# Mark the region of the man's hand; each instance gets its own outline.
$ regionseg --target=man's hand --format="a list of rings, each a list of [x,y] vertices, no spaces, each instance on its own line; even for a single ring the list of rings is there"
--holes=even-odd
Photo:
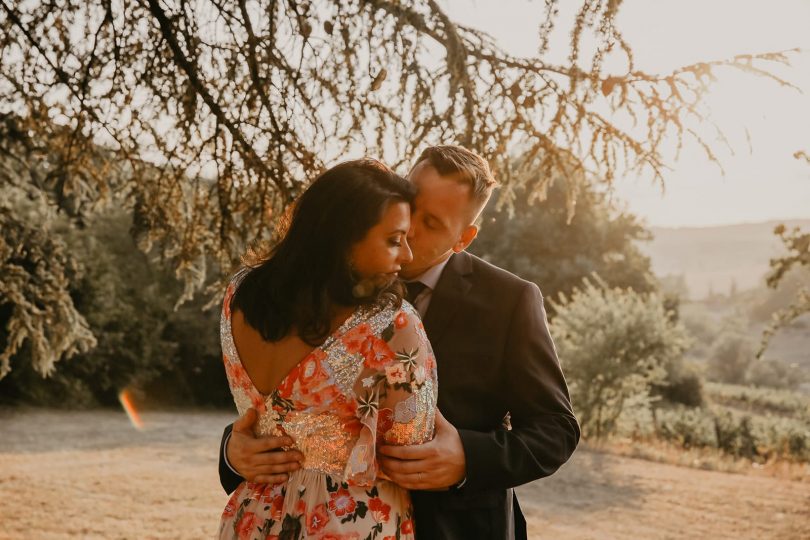
[[[253,426],[258,418],[257,412],[251,408],[233,424],[233,428],[225,450],[227,459],[230,464],[240,476],[251,482],[274,484],[286,481],[288,477],[288,472],[299,469],[304,458],[301,452],[296,450],[284,451],[279,449],[285,446],[292,446],[295,442],[289,437],[267,437],[255,438],[253,431]]]
[[[437,410],[435,424],[435,435],[433,440],[420,445],[402,446],[383,445],[379,447],[381,467],[391,480],[407,489],[416,490],[429,490],[446,489],[455,485],[466,477],[466,460],[461,440],[457,430]]]

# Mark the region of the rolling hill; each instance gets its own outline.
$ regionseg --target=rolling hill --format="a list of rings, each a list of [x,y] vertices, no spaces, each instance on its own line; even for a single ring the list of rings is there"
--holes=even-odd
[[[694,299],[703,299],[712,291],[726,294],[734,285],[740,291],[764,285],[764,278],[769,269],[769,260],[785,253],[781,241],[772,233],[779,220],[759,223],[748,223],[724,226],[687,228],[651,228],[654,240],[640,244],[640,248],[651,258],[654,272],[660,277],[669,276],[683,276],[689,289],[689,298]],[[810,230],[810,219],[784,221],[785,226]]]

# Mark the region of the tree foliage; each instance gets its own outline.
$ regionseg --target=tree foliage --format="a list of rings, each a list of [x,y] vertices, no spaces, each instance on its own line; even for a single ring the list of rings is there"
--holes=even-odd
[[[570,297],[564,295],[556,308],[557,314],[552,325],[552,331],[570,387],[572,401],[584,432],[597,438],[610,434],[622,412],[631,404],[636,407],[650,407],[652,385],[663,384],[666,379],[668,365],[679,361],[687,343],[686,333],[665,309],[663,301],[656,294],[641,294],[629,289],[609,288],[603,282],[587,280],[582,288],[577,288]]]
[[[237,239],[268,239],[272,221],[329,157],[356,151],[384,156],[394,165],[406,164],[424,143],[455,142],[479,151],[495,166],[509,193],[524,185],[531,197],[542,197],[549,180],[561,174],[569,179],[570,194],[577,192],[576,178],[586,171],[611,182],[620,166],[650,170],[660,180],[664,163],[660,148],[665,137],[697,138],[713,155],[695,127],[706,118],[699,102],[717,70],[725,67],[763,73],[769,63],[786,61],[784,53],[737,57],[728,61],[700,63],[657,76],[636,70],[631,51],[613,22],[621,2],[584,0],[571,32],[570,54],[566,65],[555,65],[538,58],[516,58],[502,50],[485,33],[454,23],[434,0],[402,2],[344,0],[311,2],[256,1],[175,3],[152,0],[125,2],[63,0],[12,6],[5,0],[0,4],[2,110],[15,114],[12,139],[37,145],[39,153],[54,157],[49,175],[57,198],[91,199],[109,192],[110,168],[125,168],[122,188],[131,193],[140,231],[152,239],[164,239],[184,271],[201,264],[200,251],[208,247],[221,261],[234,262]],[[602,72],[607,54],[623,54],[628,69],[620,75]],[[551,1],[542,26],[541,46],[556,25],[557,3]],[[514,151],[526,156],[518,170],[508,166]],[[110,152],[101,163],[93,144],[104,144]],[[593,51],[582,45],[589,37],[597,44]],[[619,121],[624,116],[637,118],[636,125]],[[148,162],[164,165],[157,173]]]
[[[493,263],[536,283],[548,298],[557,299],[560,294],[569,295],[588,277],[595,273],[610,287],[631,288],[639,292],[651,292],[656,286],[649,258],[640,251],[635,243],[651,239],[649,231],[631,214],[616,210],[605,195],[589,185],[582,186],[578,196],[576,213],[570,220],[565,206],[566,194],[566,179],[559,178],[549,187],[548,198],[530,205],[526,197],[519,196],[514,205],[514,217],[505,209],[497,210],[493,204],[483,213],[481,231],[470,249]],[[553,316],[554,303],[548,307]]]
[[[783,225],[778,225],[773,232],[783,241],[787,251],[786,255],[770,260],[771,272],[766,279],[769,287],[775,288],[786,279],[792,269],[797,268],[810,269],[810,232],[803,232],[798,228],[789,230]],[[792,304],[775,312],[772,316],[772,321],[764,331],[762,341],[757,355],[762,356],[772,336],[779,330],[805,314],[810,313],[810,285],[806,284],[796,291],[796,296]]]
[[[73,356],[96,345],[96,340],[86,320],[77,309],[68,291],[71,282],[80,278],[80,271],[69,254],[64,243],[49,236],[35,225],[21,220],[5,207],[0,208],[0,274],[0,379],[11,370],[11,359],[27,343],[27,352],[32,368],[43,377],[52,374],[55,364],[60,358]]]
[[[95,348],[78,352],[71,358],[63,358],[46,381],[28,362],[17,362],[30,354],[27,349],[17,356],[11,373],[0,382],[0,393],[4,400],[54,406],[115,405],[120,391],[125,388],[146,392],[151,403],[199,405],[228,403],[230,398],[220,357],[218,327],[219,309],[201,311],[202,297],[175,310],[173,306],[183,287],[159,260],[152,260],[139,250],[129,234],[132,218],[129,213],[113,209],[98,214],[80,232],[57,221],[51,228],[51,238],[71,254],[72,264],[81,271],[69,280],[68,291],[77,311],[84,315],[86,329],[94,337]]]
[[[80,225],[95,208],[115,195],[136,213],[133,231],[142,249],[156,248],[169,259],[186,287],[180,301],[187,300],[205,284],[210,261],[223,270],[232,267],[248,242],[273,240],[273,224],[293,198],[329,162],[348,153],[376,154],[395,166],[405,165],[424,144],[459,143],[488,157],[504,183],[502,201],[510,203],[520,187],[530,199],[543,199],[552,177],[567,177],[570,212],[582,182],[591,177],[611,183],[619,170],[645,170],[660,182],[665,161],[662,150],[665,139],[696,140],[714,160],[712,146],[697,128],[707,120],[702,100],[717,71],[741,70],[771,77],[770,66],[788,61],[785,53],[739,56],[726,61],[701,62],[660,75],[637,70],[631,50],[614,23],[620,1],[582,0],[572,27],[568,59],[561,66],[544,60],[549,36],[559,20],[557,0],[546,2],[537,57],[520,59],[504,51],[487,34],[452,21],[435,0],[354,0],[254,1],[66,0],[15,2],[0,1],[0,191],[17,188],[49,210],[57,209]],[[52,336],[26,330],[38,350],[67,351],[89,341],[78,335]],[[57,327],[73,325],[64,283],[51,293],[44,289],[31,294],[64,298]],[[620,55],[627,68],[619,74],[603,68],[608,55]],[[516,154],[525,156],[520,167],[509,167]],[[58,263],[49,282],[60,283]],[[16,309],[12,324],[23,325]]]

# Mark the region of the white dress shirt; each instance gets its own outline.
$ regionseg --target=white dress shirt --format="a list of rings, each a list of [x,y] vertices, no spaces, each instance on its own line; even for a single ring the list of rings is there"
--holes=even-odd
[[[412,279],[405,281],[410,282],[421,282],[426,286],[416,297],[412,303],[422,318],[424,318],[432,298],[432,294],[449,260],[449,258],[444,261],[439,263]]]

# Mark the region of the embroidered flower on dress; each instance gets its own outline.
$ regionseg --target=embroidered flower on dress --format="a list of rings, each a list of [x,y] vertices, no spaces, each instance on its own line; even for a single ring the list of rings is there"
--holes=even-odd
[[[384,523],[389,521],[391,507],[376,496],[368,500],[368,507],[372,514],[372,516],[377,523]]]
[[[372,391],[364,397],[358,397],[357,400],[358,404],[357,411],[364,417],[370,416],[376,412],[379,406],[379,403],[376,392]]]
[[[386,379],[388,384],[393,386],[395,384],[400,383],[404,383],[408,382],[407,374],[405,369],[402,364],[394,364],[386,367],[385,369]]]
[[[246,538],[251,538],[254,531],[260,524],[260,520],[254,512],[244,512],[241,517],[241,518],[234,526],[234,530],[239,539]]]
[[[306,521],[306,525],[307,533],[311,535],[321,531],[330,519],[326,503],[316,505],[312,511],[307,514]]]
[[[356,416],[357,408],[357,401],[341,394],[336,396],[332,407],[333,412],[343,417],[351,418]]]
[[[407,351],[401,351],[396,353],[396,359],[407,369],[413,369],[416,365],[416,360],[418,356],[419,352],[418,348]]]
[[[372,369],[379,369],[393,361],[395,355],[388,345],[387,342],[373,334],[368,324],[361,324],[347,333],[342,340],[348,353],[360,353],[363,357],[365,366]]]
[[[405,519],[407,520],[403,520],[401,524],[400,529],[403,534],[412,534],[414,531],[414,525],[413,520],[409,519]]]
[[[327,384],[315,389],[304,386],[296,387],[300,391],[297,396],[295,392],[294,395],[298,400],[300,406],[295,408],[315,407],[319,407],[323,405],[334,401],[338,396],[342,395],[340,390],[335,384]]]
[[[279,520],[282,518],[284,501],[285,497],[283,493],[278,493],[272,501],[270,511],[270,518],[275,520]]]
[[[355,353],[360,352],[365,342],[369,337],[373,337],[373,333],[371,327],[366,323],[362,323],[348,331],[341,339],[348,353]]]
[[[321,363],[326,359],[326,355],[322,349],[316,349],[297,367],[299,380],[303,386],[314,387],[319,383],[326,380],[328,376]]]
[[[334,514],[339,517],[344,515],[354,513],[356,506],[356,502],[347,489],[341,488],[335,492],[330,494],[330,500],[328,503],[329,510]]]

